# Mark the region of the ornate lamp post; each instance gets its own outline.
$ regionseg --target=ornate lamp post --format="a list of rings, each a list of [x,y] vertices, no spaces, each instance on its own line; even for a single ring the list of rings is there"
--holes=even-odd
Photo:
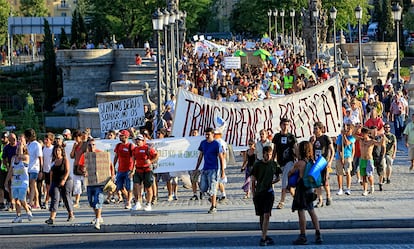
[[[170,32],[170,40],[171,48],[170,46],[171,62],[170,68],[171,70],[171,85],[172,93],[176,94],[175,93],[175,92],[177,84],[176,80],[175,63],[176,60],[175,55],[175,38],[174,34],[175,28],[176,14],[174,10],[173,10],[171,11],[170,12],[169,18]]]
[[[359,5],[354,9],[356,18],[358,21],[358,39],[359,57],[358,72],[359,82],[361,82],[363,81],[362,77],[363,65],[362,46],[361,37],[361,25],[362,13],[362,9]]]
[[[161,123],[162,125],[161,118],[161,70],[161,66],[160,62],[161,58],[160,47],[160,33],[163,29],[164,20],[163,15],[159,8],[152,15],[153,30],[156,31],[157,37],[157,66],[158,70],[157,79],[158,96],[157,107],[157,130]]]
[[[165,95],[164,97],[166,102],[168,100],[169,96],[168,92],[171,91],[172,86],[171,85],[169,74],[169,65],[168,60],[169,62],[168,49],[168,34],[169,14],[168,10],[165,9],[163,12],[163,16],[164,36],[164,77],[165,91]]]
[[[293,50],[294,54],[296,54],[295,47],[295,24],[294,20],[295,16],[295,11],[296,10],[292,9],[290,11],[290,16],[292,20],[292,42]]]
[[[281,43],[285,42],[283,41],[284,39],[284,20],[285,12],[283,8],[282,10],[280,10],[279,14],[282,18],[282,34]]]
[[[399,23],[401,19],[402,9],[398,3],[395,3],[392,8],[393,18],[395,22],[396,30],[396,44],[397,42],[396,51],[396,57],[397,55],[396,62],[396,69],[397,67],[396,74],[396,85],[398,90],[400,87],[400,65],[399,46],[399,32],[400,34],[399,27]]]
[[[337,51],[336,34],[336,22],[335,24],[337,13],[337,9],[333,6],[330,10],[330,17],[333,21],[333,31],[334,48],[334,72],[338,71],[337,70]]]
[[[271,32],[271,21],[272,11],[270,8],[267,13],[268,17],[268,34],[270,39],[272,39]]]
[[[278,44],[278,39],[277,26],[277,22],[278,10],[276,9],[273,10],[273,15],[275,19],[275,40],[274,38],[276,44],[277,42]]]
[[[319,11],[316,7],[316,5],[312,11],[312,14],[314,18],[315,22],[315,47],[316,59],[319,59],[318,50],[318,25]]]

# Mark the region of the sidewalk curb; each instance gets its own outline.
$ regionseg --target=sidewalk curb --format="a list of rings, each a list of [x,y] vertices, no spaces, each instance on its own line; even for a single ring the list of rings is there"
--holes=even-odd
[[[0,227],[0,235],[19,235],[42,234],[99,233],[153,233],[176,232],[216,231],[253,231],[260,230],[258,222],[232,222],[228,223],[224,222],[222,223],[192,223],[170,224],[158,224],[154,223],[150,224],[101,224],[101,230],[96,230],[90,223],[75,223],[68,225],[44,225],[36,224],[20,225],[5,227]],[[350,229],[373,228],[410,228],[414,227],[414,218],[412,219],[400,219],[346,220],[324,220],[320,221],[321,230],[330,229]],[[298,230],[298,221],[286,221],[284,222],[270,222],[269,230]],[[313,228],[312,224],[309,220],[306,225],[309,229]]]

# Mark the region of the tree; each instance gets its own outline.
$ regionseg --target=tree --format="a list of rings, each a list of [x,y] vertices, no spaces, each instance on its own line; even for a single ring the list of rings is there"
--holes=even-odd
[[[8,1],[6,0],[0,0],[0,6],[2,6],[0,9],[0,45],[5,44],[6,42],[7,37],[8,22],[8,18],[10,14],[10,5]]]
[[[46,7],[45,0],[21,0],[20,3],[20,10],[23,15],[23,16],[30,17],[44,17],[48,15],[48,10]]]
[[[392,8],[391,1],[392,0],[382,0],[382,11],[380,15],[381,21],[379,24],[378,29],[379,29],[378,33],[384,34],[384,41],[390,42],[391,41],[395,41],[395,38],[394,27],[391,9]]]
[[[26,99],[26,103],[24,109],[21,113],[22,126],[20,128],[21,132],[29,128],[33,128],[36,132],[39,132],[39,120],[35,112],[34,100],[30,93],[27,93]]]
[[[61,31],[60,40],[59,49],[68,49],[70,48],[70,44],[66,33],[64,28],[62,26]]]
[[[84,43],[86,42],[87,38],[87,34],[86,27],[83,16],[81,14],[77,7],[72,14],[71,37],[71,45],[75,44],[77,48],[81,48]]]
[[[44,18],[44,59],[43,63],[44,79],[43,90],[45,93],[45,109],[49,111],[51,110],[53,105],[58,98],[57,85],[57,76],[56,57],[53,39],[48,21]]]

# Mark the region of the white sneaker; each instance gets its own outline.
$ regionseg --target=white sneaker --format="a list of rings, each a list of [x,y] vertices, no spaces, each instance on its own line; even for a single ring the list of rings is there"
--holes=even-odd
[[[343,193],[344,193],[342,189],[339,189],[337,193],[337,195],[343,195]]]
[[[30,211],[28,211],[27,214],[28,221],[32,221],[33,217],[32,212]]]
[[[147,203],[149,204],[146,204],[145,208],[144,206],[144,211],[151,211],[152,209],[151,204]]]
[[[97,219],[95,217],[91,222],[91,224],[95,224]],[[104,221],[102,217],[98,219],[100,220],[99,221],[101,224],[105,222]]]
[[[96,228],[94,229],[100,230],[100,224],[99,219],[97,219],[94,226]]]
[[[137,203],[130,209],[136,211],[142,209],[142,207],[140,203],[139,202],[135,202]]]
[[[13,219],[12,223],[22,223],[22,219],[21,216],[17,216]]]
[[[363,196],[367,196],[368,195],[368,191],[364,191],[362,194]]]
[[[349,189],[345,190],[344,194],[345,193],[347,195],[351,195],[351,192]]]
[[[371,191],[370,189],[369,194],[373,194],[375,191],[374,187],[371,187]]]

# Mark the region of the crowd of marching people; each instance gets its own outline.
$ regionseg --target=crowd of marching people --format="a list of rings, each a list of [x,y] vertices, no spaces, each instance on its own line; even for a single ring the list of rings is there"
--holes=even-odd
[[[260,246],[275,244],[273,240],[266,235],[275,198],[274,184],[281,182],[280,197],[275,209],[285,209],[287,195],[294,195],[292,210],[298,211],[300,234],[294,244],[307,244],[305,211],[309,212],[315,228],[315,243],[322,243],[319,222],[313,209],[333,205],[332,192],[337,195],[350,195],[360,189],[363,197],[382,190],[391,182],[392,167],[397,151],[397,140],[404,139],[409,150],[410,170],[414,169],[414,114],[410,123],[407,94],[404,89],[395,89],[391,82],[393,71],[384,83],[379,79],[373,84],[355,83],[345,78],[341,78],[343,122],[344,126],[337,138],[325,135],[325,126],[320,122],[314,122],[312,136],[299,144],[291,131],[292,120],[281,118],[278,131],[261,130],[256,138],[249,139],[247,150],[241,152],[243,159],[240,168],[244,175],[245,182],[239,183],[245,199],[253,198],[256,215],[260,216],[261,233]],[[69,223],[74,220],[84,188],[84,178],[88,176],[85,167],[85,152],[99,152],[89,131],[71,131],[67,129],[61,134],[47,133],[40,142],[32,128],[21,134],[2,132],[2,165],[0,173],[0,209],[16,210],[16,218],[11,222],[18,223],[23,221],[22,208],[26,211],[28,221],[33,220],[33,211],[41,208],[50,210],[50,217],[44,223],[54,224],[60,202],[67,209]],[[192,43],[186,43],[178,74],[178,86],[199,95],[220,101],[237,102],[262,101],[272,98],[295,93],[322,83],[337,74],[319,59],[314,62],[306,61],[279,45],[257,43],[256,49],[266,50],[270,55],[256,65],[243,65],[241,69],[224,69],[224,57],[232,54],[237,50],[246,50],[246,42],[236,43],[222,43],[227,46],[226,52],[197,53]],[[164,105],[162,128],[156,130],[155,115],[146,105],[144,110],[146,121],[143,126],[119,131],[108,131],[105,138],[120,140],[114,149],[115,158],[107,166],[111,180],[105,183],[92,183],[87,186],[88,201],[95,214],[92,223],[97,230],[103,222],[102,205],[116,202],[123,203],[125,209],[151,211],[158,201],[158,182],[166,182],[168,194],[167,201],[178,200],[179,174],[174,172],[157,174],[153,172],[159,155],[149,141],[154,138],[161,139],[170,135],[175,109],[176,100],[173,93]],[[188,172],[191,180],[192,200],[208,199],[211,205],[207,213],[217,213],[217,203],[226,201],[225,185],[227,181],[226,170],[229,149],[222,137],[223,130],[218,127],[211,127],[204,130],[193,130],[192,135],[202,134],[205,138],[198,147],[200,153],[193,171]],[[320,178],[317,184],[309,182],[307,175],[315,162],[320,156],[326,160],[326,166],[320,173]],[[65,151],[65,140],[75,141],[68,155]],[[329,177],[335,175],[337,186],[330,186]],[[299,67],[307,68],[311,73],[298,73]],[[74,159],[73,165],[69,165],[68,157]],[[296,181],[289,180],[297,173]],[[107,186],[113,180],[114,187]]]

